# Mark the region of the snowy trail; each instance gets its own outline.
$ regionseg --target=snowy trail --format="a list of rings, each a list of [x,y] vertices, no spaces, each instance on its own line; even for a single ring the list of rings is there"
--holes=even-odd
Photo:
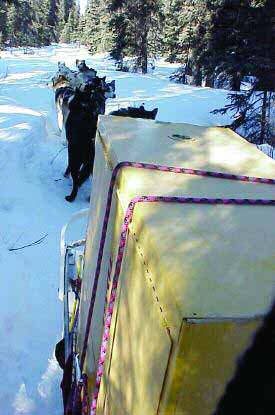
[[[66,166],[66,149],[52,162],[57,152],[63,148],[62,140],[54,128],[53,92],[47,85],[47,80],[55,73],[58,60],[63,60],[73,68],[76,58],[86,58],[88,63],[99,71],[100,76],[107,75],[107,79],[117,79],[117,99],[107,104],[107,112],[124,105],[145,103],[148,110],[159,106],[158,119],[164,121],[186,122],[204,125],[225,124],[229,119],[210,115],[209,111],[225,104],[227,91],[184,86],[171,83],[167,78],[175,67],[159,62],[155,74],[143,75],[115,72],[112,63],[103,55],[89,56],[86,50],[72,47],[59,46],[39,49],[32,55],[24,55],[20,52],[4,54],[3,59],[8,68],[7,77],[0,79],[0,181],[1,187],[0,210],[0,270],[1,280],[0,303],[0,374],[2,381],[0,392],[0,415],[28,414],[33,415],[62,415],[62,409],[60,389],[60,371],[53,357],[54,344],[60,339],[62,327],[62,305],[57,299],[59,254],[59,239],[61,227],[67,222],[73,213],[88,206],[86,201],[91,183],[86,184],[73,204],[66,203],[63,198],[70,190],[71,183],[61,175]],[[8,249],[22,246],[37,240],[47,234],[45,240],[39,245],[12,252]],[[72,230],[72,234],[78,239],[86,229],[84,223]]]
[[[53,357],[54,344],[60,339],[62,328],[62,304],[57,300],[59,255],[59,240],[61,228],[74,212],[87,206],[88,184],[74,205],[64,202],[64,196],[70,189],[70,182],[62,177],[66,162],[66,150],[51,164],[54,157],[63,146],[60,138],[51,132],[51,122],[53,93],[46,85],[44,77],[49,75],[47,71],[55,71],[56,62],[45,62],[45,58],[23,60],[19,57],[7,59],[9,71],[8,77],[0,82],[0,181],[2,189],[0,203],[0,260],[1,272],[0,311],[1,315],[0,332],[1,337],[0,350],[0,375],[3,380],[0,390],[0,415],[29,414],[39,415],[54,414],[62,414],[62,404],[59,386],[60,382],[60,371]],[[45,234],[49,234],[40,245],[16,251],[10,252],[9,248],[19,247],[37,240]],[[39,72],[36,67],[44,67]]]

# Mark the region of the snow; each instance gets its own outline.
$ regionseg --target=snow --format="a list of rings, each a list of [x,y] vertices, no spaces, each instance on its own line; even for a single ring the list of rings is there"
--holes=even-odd
[[[59,242],[61,228],[76,211],[88,207],[87,199],[91,183],[84,184],[74,204],[66,203],[63,197],[70,192],[71,182],[62,175],[66,167],[66,149],[58,131],[52,91],[47,83],[55,73],[59,59],[74,69],[75,58],[86,59],[87,63],[98,71],[100,76],[106,75],[108,80],[116,79],[117,99],[108,101],[107,112],[124,106],[145,104],[146,109],[159,108],[157,120],[192,123],[202,125],[222,125],[230,123],[229,117],[209,114],[211,110],[223,106],[226,102],[227,91],[179,85],[168,81],[169,76],[177,67],[160,60],[156,60],[156,71],[147,75],[116,72],[107,54],[98,54],[91,57],[85,48],[65,45],[55,45],[45,48],[33,49],[33,54],[24,54],[22,50],[4,51],[0,60],[0,137],[0,178],[1,186],[0,213],[0,248],[1,280],[0,303],[1,320],[0,325],[0,374],[2,381],[0,392],[0,415],[28,414],[33,415],[62,415],[62,401],[59,387],[61,373],[53,356],[54,345],[62,336],[62,304],[58,300]],[[85,222],[72,228],[71,238],[80,239],[85,232]],[[38,240],[45,237],[41,243],[27,248],[11,251]]]
[[[8,67],[5,61],[4,61],[0,59],[0,79],[2,79],[6,78],[8,71]]]

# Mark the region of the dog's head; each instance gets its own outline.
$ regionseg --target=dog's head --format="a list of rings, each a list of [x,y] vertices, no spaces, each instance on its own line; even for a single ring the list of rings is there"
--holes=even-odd
[[[61,61],[59,61],[58,64],[58,72],[62,73],[66,73],[69,69],[66,65],[65,62]]]
[[[115,90],[115,80],[114,80],[110,82],[106,82],[106,77],[101,78],[97,77],[95,80],[96,88],[97,91],[103,94],[103,95],[105,99],[114,98],[116,97]]]
[[[112,81],[108,83],[105,83],[105,90],[104,95],[106,99],[111,98],[116,98],[115,89],[115,80]]]
[[[82,60],[76,59],[76,66],[79,71],[82,72],[88,69],[89,69],[87,65],[86,64],[85,60]]]
[[[64,61],[58,61],[58,68],[59,70],[63,68],[63,67],[67,67],[66,66]]]
[[[58,70],[56,76],[56,77],[61,76],[62,76],[70,82],[74,77],[75,75],[73,71],[69,68],[66,66],[64,62],[58,62]]]
[[[57,73],[52,79],[52,84],[53,88],[57,89],[57,88],[69,86],[69,82],[65,76],[59,73]]]
[[[140,117],[146,119],[150,119],[155,120],[156,116],[158,112],[158,108],[156,108],[150,111],[145,110],[144,106],[142,104],[138,109],[139,114],[140,112]]]

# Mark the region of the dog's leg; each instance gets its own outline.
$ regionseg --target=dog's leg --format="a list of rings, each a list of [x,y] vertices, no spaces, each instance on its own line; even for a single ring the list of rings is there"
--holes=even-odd
[[[95,145],[94,138],[86,150],[86,154],[85,155],[84,160],[79,176],[79,187],[86,181],[93,172],[94,159],[95,155]]]
[[[79,187],[88,179],[91,173],[91,165],[89,164],[83,164],[79,175],[79,179],[78,183]]]
[[[78,181],[79,183],[79,173],[78,169],[72,169],[71,172],[71,174],[73,182],[73,186],[71,194],[65,197],[65,199],[69,202],[73,202],[75,199],[77,195],[79,186]]]
[[[76,197],[78,192],[79,182],[79,173],[80,167],[82,163],[81,158],[77,151],[77,147],[71,144],[69,139],[68,146],[68,167],[66,172],[69,168],[73,182],[73,186],[71,194],[65,197],[66,200],[70,202],[74,201]]]
[[[64,173],[64,177],[67,177],[65,178],[69,177],[70,172],[71,172],[70,166],[68,163],[68,165],[65,172]]]

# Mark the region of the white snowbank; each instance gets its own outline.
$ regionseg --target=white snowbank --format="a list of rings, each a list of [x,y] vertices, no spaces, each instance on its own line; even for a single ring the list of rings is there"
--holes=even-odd
[[[2,59],[0,59],[0,79],[3,79],[7,77],[8,71],[8,67],[6,62]]]

